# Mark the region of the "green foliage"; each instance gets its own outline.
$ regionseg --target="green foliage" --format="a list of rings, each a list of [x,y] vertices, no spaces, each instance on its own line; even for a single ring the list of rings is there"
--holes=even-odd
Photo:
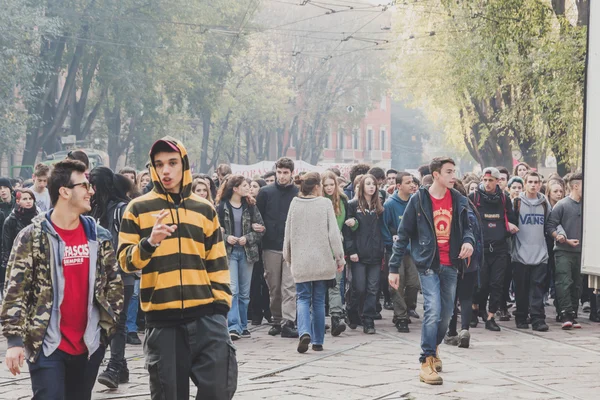
[[[422,36],[402,43],[397,52],[398,63],[388,72],[409,89],[401,92],[411,95],[419,105],[425,104],[430,117],[444,127],[449,143],[458,148],[467,147],[474,159],[483,165],[512,165],[512,150],[520,150],[525,160],[535,164],[548,148],[563,162],[575,166],[582,136],[583,86],[585,55],[586,27],[577,25],[577,16],[561,15],[547,2],[539,0],[494,0],[486,1],[471,0],[467,1],[439,1],[437,9],[446,11],[433,14],[411,6],[400,7],[397,28],[403,32],[435,31],[434,36]]]

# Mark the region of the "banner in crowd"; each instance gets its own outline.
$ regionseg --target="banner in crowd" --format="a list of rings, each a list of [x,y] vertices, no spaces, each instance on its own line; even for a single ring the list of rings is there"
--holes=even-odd
[[[234,164],[230,164],[233,174],[240,174],[246,177],[251,178],[264,175],[266,172],[275,170],[275,161],[263,161],[250,165]],[[316,172],[323,173],[327,168],[312,165],[302,160],[294,160],[295,169],[292,173],[295,175],[301,172]]]

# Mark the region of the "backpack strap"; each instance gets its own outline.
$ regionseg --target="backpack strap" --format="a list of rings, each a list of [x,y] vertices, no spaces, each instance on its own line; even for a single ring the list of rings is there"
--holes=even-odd
[[[502,189],[501,196],[501,197],[503,205],[504,213],[505,227],[507,232],[510,232],[509,225],[507,210],[506,206],[507,202],[506,200],[506,196],[503,190]]]
[[[517,224],[518,224],[520,220],[520,215],[521,201],[522,200],[518,197],[514,199],[514,211],[516,215],[517,219]]]
[[[479,191],[479,189],[476,189],[474,193],[474,200],[475,206],[479,209],[481,205],[480,203],[480,199],[481,197]]]

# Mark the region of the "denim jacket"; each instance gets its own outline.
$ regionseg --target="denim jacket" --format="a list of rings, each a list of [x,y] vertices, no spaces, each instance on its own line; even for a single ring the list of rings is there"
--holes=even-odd
[[[436,235],[434,227],[432,203],[427,186],[420,188],[418,192],[411,197],[398,230],[398,240],[394,243],[389,265],[391,273],[397,273],[410,242],[410,253],[419,271],[423,272],[430,269],[435,271],[439,270],[440,261]],[[454,268],[461,269],[465,268],[464,261],[458,258],[462,245],[469,242],[475,248],[475,242],[468,216],[468,200],[454,189],[450,189],[452,196],[453,212],[450,237],[450,257]]]

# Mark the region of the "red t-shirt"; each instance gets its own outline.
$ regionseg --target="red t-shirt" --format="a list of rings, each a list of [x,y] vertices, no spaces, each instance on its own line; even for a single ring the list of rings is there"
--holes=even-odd
[[[88,313],[89,273],[90,264],[89,259],[90,252],[88,242],[82,223],[75,230],[64,230],[54,225],[54,229],[65,243],[65,249],[62,260],[64,279],[64,295],[60,310],[60,330],[62,338],[58,348],[71,355],[80,355],[87,352],[87,348],[84,342],[83,337],[87,324]]]
[[[450,235],[452,220],[452,198],[451,191],[447,190],[443,198],[439,200],[430,195],[432,201],[433,215],[433,220],[437,238],[437,243],[440,256],[440,263],[443,265],[451,265],[450,252]]]

